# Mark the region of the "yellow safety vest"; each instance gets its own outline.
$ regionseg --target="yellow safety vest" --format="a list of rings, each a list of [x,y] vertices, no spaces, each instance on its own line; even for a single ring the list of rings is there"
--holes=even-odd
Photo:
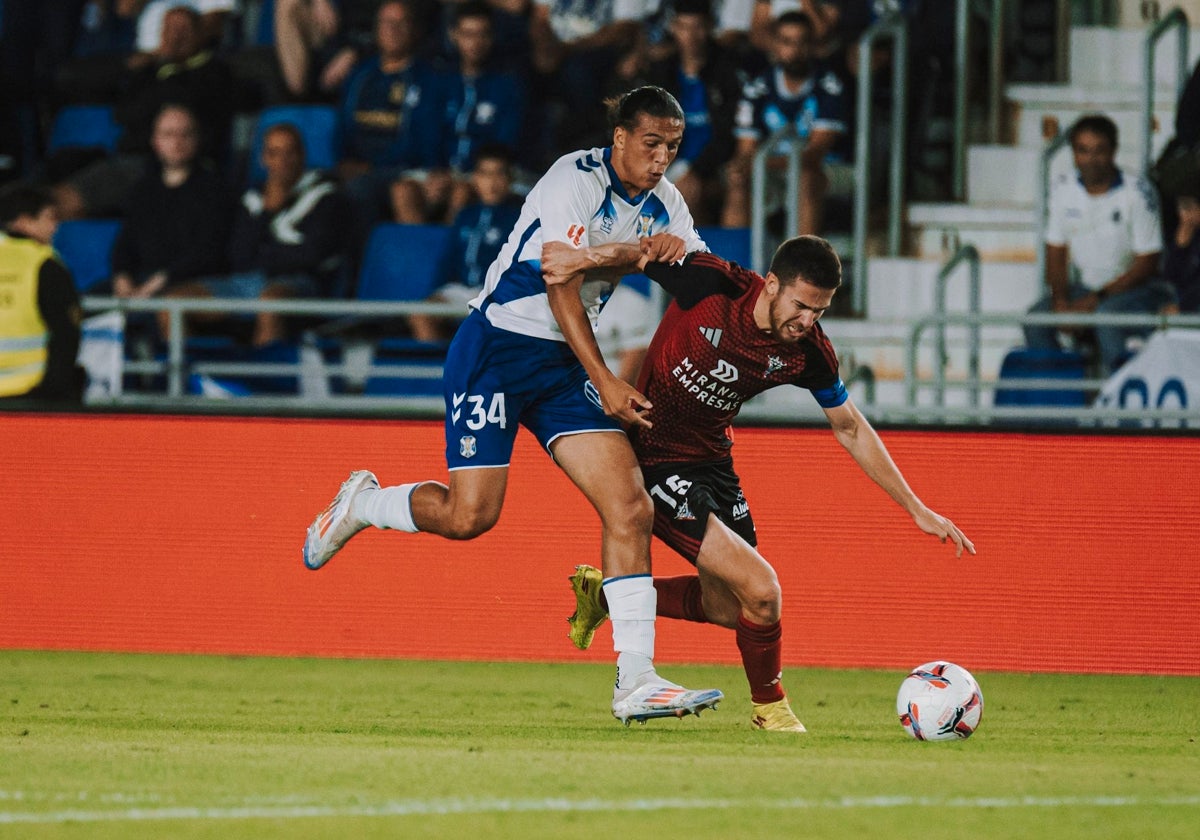
[[[14,396],[26,394],[43,380],[48,354],[48,330],[38,305],[38,278],[41,267],[47,259],[56,259],[52,248],[32,240],[0,235],[0,396]]]

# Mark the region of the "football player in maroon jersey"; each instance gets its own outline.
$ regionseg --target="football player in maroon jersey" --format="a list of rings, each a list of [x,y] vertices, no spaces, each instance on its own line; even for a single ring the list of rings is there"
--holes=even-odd
[[[927,507],[913,492],[870,423],[855,406],[839,376],[836,354],[818,321],[830,305],[841,280],[841,262],[826,240],[804,235],[782,243],[765,278],[707,252],[694,252],[678,264],[645,262],[644,271],[675,297],[653,338],[637,387],[653,407],[651,425],[638,425],[629,431],[655,510],[654,534],[696,566],[698,574],[655,578],[658,616],[717,624],[734,630],[751,690],[754,726],[765,730],[803,732],[804,728],[790,707],[781,680],[781,589],[774,569],[756,549],[755,527],[732,462],[730,425],[744,401],[769,388],[790,383],[810,390],[824,411],[836,437],[863,470],[906,511],[921,530],[974,555],[974,545],[952,521]],[[578,647],[586,648],[606,612],[596,570],[580,565],[571,579],[577,602],[569,636]]]

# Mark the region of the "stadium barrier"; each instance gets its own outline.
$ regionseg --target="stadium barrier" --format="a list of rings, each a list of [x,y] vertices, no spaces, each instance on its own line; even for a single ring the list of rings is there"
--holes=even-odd
[[[4,648],[485,660],[610,661],[611,635],[606,623],[586,654],[571,647],[564,618],[574,609],[567,578],[575,564],[599,557],[598,523],[588,505],[524,431],[519,437],[504,512],[496,529],[470,543],[368,529],[325,569],[308,572],[300,561],[304,530],[352,468],[373,468],[384,484],[444,476],[441,423],[425,421],[0,413],[0,496],[5,502],[3,561],[0,565],[0,646]],[[1194,488],[1200,469],[1200,440],[1191,437],[888,430],[883,434],[897,463],[928,504],[955,519],[978,546],[978,556],[955,559],[952,549],[919,532],[903,512],[861,473],[826,429],[739,429],[735,451],[764,552],[777,568],[785,595],[785,664],[901,668],[944,657],[978,670],[1200,674],[1200,576],[1195,572],[1200,523]],[[729,630],[665,619],[658,627],[660,661],[734,664],[740,661]],[[683,574],[691,567],[656,541],[656,571]]]

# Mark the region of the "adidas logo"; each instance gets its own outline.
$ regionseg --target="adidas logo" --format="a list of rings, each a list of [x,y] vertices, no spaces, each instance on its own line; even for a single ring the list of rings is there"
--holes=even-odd
[[[719,328],[699,327],[698,330],[701,335],[715,347],[718,347],[724,330]]]

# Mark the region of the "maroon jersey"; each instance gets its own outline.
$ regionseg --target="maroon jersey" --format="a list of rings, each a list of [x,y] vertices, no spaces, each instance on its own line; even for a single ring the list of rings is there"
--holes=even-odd
[[[646,466],[674,462],[709,461],[728,457],[732,442],[730,424],[744,401],[770,388],[790,383],[810,390],[824,408],[843,404],[847,394],[839,376],[835,351],[818,323],[807,336],[795,344],[780,342],[754,324],[754,307],[765,281],[760,275],[707,253],[691,253],[682,265],[650,264],[645,273],[675,296],[652,340],[637,385],[652,403],[653,429],[636,428],[632,440],[640,463]]]

